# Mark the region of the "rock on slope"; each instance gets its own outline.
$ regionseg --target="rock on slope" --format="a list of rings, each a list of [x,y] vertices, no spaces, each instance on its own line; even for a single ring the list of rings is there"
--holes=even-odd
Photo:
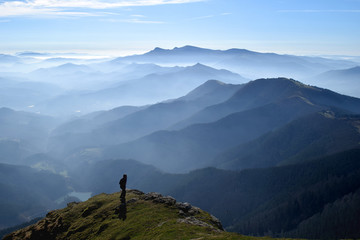
[[[4,240],[17,239],[25,240],[34,239],[45,239],[49,240],[66,239],[136,239],[241,239],[244,237],[234,233],[225,232],[222,228],[221,224],[216,218],[196,207],[192,207],[190,204],[177,202],[173,197],[164,197],[156,193],[151,193],[145,194],[136,190],[129,190],[127,196],[127,204],[120,206],[119,193],[109,194],[101,194],[94,197],[85,202],[77,203],[69,203],[66,208],[49,212],[45,218],[34,224],[14,232],[4,237]]]

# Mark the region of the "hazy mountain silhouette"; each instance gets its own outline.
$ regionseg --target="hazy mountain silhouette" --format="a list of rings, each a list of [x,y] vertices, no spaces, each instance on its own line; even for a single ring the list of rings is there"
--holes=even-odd
[[[110,122],[102,127],[93,131],[97,139],[102,139],[107,144],[123,142],[132,140],[158,130],[166,129],[176,123],[190,116],[201,109],[210,105],[219,103],[231,97],[242,85],[225,84],[218,81],[210,80],[195,89],[183,97],[174,100],[152,105],[143,110],[136,112],[116,121]]]
[[[106,83],[105,74],[99,71],[97,71],[86,65],[82,64],[65,63],[65,64],[58,66],[46,68],[41,68],[34,71],[26,75],[28,77],[34,81],[45,82],[50,82],[68,90],[83,90],[81,91],[99,89],[102,84]],[[103,77],[105,80],[102,80]]]
[[[308,100],[314,104],[322,106],[333,106],[357,113],[360,113],[359,105],[360,103],[360,99],[355,98],[342,95],[336,93],[328,90],[303,84],[295,80],[283,78],[278,78],[274,79],[260,79],[248,83],[228,100],[217,105],[210,106],[199,112],[182,122],[180,122],[173,127],[175,129],[181,129],[182,127],[197,123],[203,123],[215,121],[232,113],[242,111],[267,104],[273,102],[292,96],[298,96]]]
[[[349,95],[351,96],[360,97],[360,89],[359,85],[360,81],[360,67],[358,66],[353,68],[338,70],[333,70],[322,73],[311,78],[305,80],[314,84],[318,86],[325,87],[332,89],[343,94]]]
[[[48,209],[52,209],[61,206],[55,203],[55,200],[65,195],[68,191],[67,184],[65,178],[59,175],[44,171],[39,171],[29,167],[4,164],[0,163],[0,182],[1,180],[0,191],[1,196],[0,203],[0,228],[7,227],[24,222],[36,217],[42,216],[47,213]]]
[[[176,67],[171,71],[163,73],[154,73],[146,76],[139,79],[135,79],[119,83],[118,87],[113,87],[83,96],[89,98],[94,98],[107,101],[106,99],[110,100],[112,98],[118,101],[123,101],[127,104],[131,103],[131,101],[138,105],[141,105],[173,98],[179,97],[187,93],[208,80],[213,79],[219,80],[228,83],[244,83],[249,81],[239,75],[226,70],[218,70],[199,64],[193,66],[180,68]]]
[[[0,101],[2,105],[11,108],[18,110],[29,111],[33,111],[35,106],[40,103],[44,101],[48,100],[57,95],[63,92],[63,90],[55,85],[48,83],[34,82],[27,80],[23,79],[19,79],[12,77],[0,77]]]
[[[21,62],[19,58],[11,55],[1,54],[0,55],[0,67],[3,67],[5,71],[9,67],[11,67],[16,64]]]
[[[34,152],[39,151],[43,151],[45,148],[48,135],[51,129],[56,125],[57,121],[53,118],[37,114],[19,111],[15,111],[11,109],[7,108],[0,108],[0,138],[13,140],[24,141],[27,145],[32,147]]]
[[[25,158],[29,156],[35,152],[33,147],[30,143],[23,140],[16,139],[10,138],[4,138],[0,139],[0,163],[17,164],[25,164],[23,163]]]
[[[198,168],[205,167],[210,165],[209,159],[213,158],[217,154],[231,147],[254,139],[265,133],[283,125],[290,121],[306,114],[320,110],[320,108],[307,103],[300,98],[293,98],[279,102],[271,104],[245,111],[232,114],[213,123],[201,124],[192,125],[179,131],[160,131],[139,139],[133,142],[120,145],[106,149],[104,153],[106,158],[115,157],[133,158],[156,166],[160,168],[171,172],[192,170]]]
[[[335,70],[328,71],[324,73],[322,73],[314,77],[314,79],[318,78],[326,80],[336,80],[340,81],[353,80],[357,80],[359,79],[360,71],[360,66],[358,66],[351,68],[347,69]],[[345,80],[341,80],[344,78],[345,78]]]
[[[122,106],[106,111],[99,111],[84,115],[68,121],[62,124],[52,131],[52,135],[61,135],[71,133],[71,134],[78,133],[83,133],[90,132],[95,129],[105,124],[122,118],[128,115],[144,109],[148,106],[139,107],[135,106]]]
[[[85,65],[80,65],[71,63],[67,63],[59,66],[48,68],[39,69],[33,72],[32,73],[32,74],[37,75],[41,75],[46,74],[55,75],[59,74],[61,75],[70,74],[74,74],[78,72],[92,72],[93,70],[89,67]]]
[[[152,105],[135,112],[97,126],[91,129],[91,126],[96,126],[99,122],[96,118],[91,120],[80,119],[63,125],[54,131],[53,137],[50,143],[50,149],[59,149],[59,146],[65,146],[66,149],[73,150],[82,146],[95,146],[112,145],[116,143],[120,143],[132,140],[158,130],[165,129],[177,122],[187,117],[209,105],[224,101],[233,95],[242,85],[225,84],[218,81],[210,80],[205,83],[181,98],[168,101]],[[92,131],[85,132],[81,125],[86,122]],[[78,124],[80,130],[69,131],[66,128],[70,130],[74,127],[77,128]],[[99,114],[97,117],[98,118],[105,114]],[[66,150],[61,151],[66,153]],[[76,134],[77,132],[82,134]]]
[[[334,93],[328,90],[307,86],[293,80],[285,79],[261,79],[249,83],[236,92],[230,99],[220,104],[211,106],[199,112],[207,111],[206,117],[211,118],[210,123],[189,125],[185,128],[175,131],[159,131],[129,143],[107,148],[104,152],[105,157],[133,158],[156,166],[168,171],[185,171],[211,165],[209,159],[231,147],[253,140],[268,132],[273,131],[294,120],[305,115],[333,107],[341,107],[346,110],[359,111],[360,107],[360,100]]]
[[[173,195],[182,201],[189,201],[219,216],[228,229],[253,235],[268,235],[284,237],[317,238],[360,238],[358,229],[360,200],[359,149],[360,99],[343,95],[329,90],[304,84],[295,80],[279,76],[300,77],[309,83],[339,90],[347,88],[356,91],[359,69],[352,61],[253,52],[241,49],[215,50],[187,46],[169,50],[158,48],[145,54],[118,58],[113,60],[50,59],[43,61],[34,53],[15,56],[0,55],[0,101],[3,107],[0,111],[0,179],[0,202],[0,228],[23,221],[58,207],[67,192],[71,190],[96,193],[117,191],[119,175],[126,171],[129,176],[129,187],[140,188],[144,191],[156,191]],[[249,81],[243,77],[274,76],[278,78]],[[7,165],[3,162],[30,166],[34,168]],[[47,117],[40,113],[50,113],[58,117]],[[212,168],[200,169],[209,166],[223,168],[222,170]],[[26,109],[36,113],[20,112]],[[175,172],[183,174],[171,174],[163,171]]]
[[[298,78],[309,76],[329,70],[339,68],[344,68],[356,66],[355,62],[340,60],[334,60],[316,57],[306,57],[287,55],[283,55],[272,53],[263,53],[255,52],[243,49],[215,50],[195,47],[193,46],[183,46],[185,47],[175,48],[170,50],[166,49],[157,48],[145,54],[118,58],[116,62],[137,62],[146,63],[191,65],[191,64],[200,63],[217,68],[224,68],[233,71],[250,78],[273,77],[284,76]]]
[[[40,105],[38,109],[57,115],[67,113],[81,112],[86,113],[99,110],[109,109],[120,106],[127,105],[143,105],[152,104],[166,100],[181,97],[198,86],[211,79],[214,79],[229,83],[243,83],[249,81],[239,75],[225,70],[219,70],[198,64],[190,67],[182,67],[162,68],[158,71],[136,79],[126,79],[126,73],[123,77],[121,72],[108,73],[108,77],[105,73],[87,73],[84,75],[81,73],[77,73],[70,76],[70,85],[74,82],[80,86],[88,86],[87,90],[67,92],[62,95],[47,101]],[[135,70],[142,67],[136,65]],[[134,75],[135,71],[130,73],[129,76]],[[136,75],[142,75],[140,70]],[[96,83],[95,90],[92,82]],[[59,80],[65,77],[60,75]]]
[[[254,140],[241,145],[221,154],[216,158],[217,166],[222,168],[231,169],[261,168],[282,165],[291,164],[328,155],[358,147],[360,140],[360,134],[358,130],[358,123],[360,116],[347,115],[330,111],[319,112],[298,119],[280,128]]]

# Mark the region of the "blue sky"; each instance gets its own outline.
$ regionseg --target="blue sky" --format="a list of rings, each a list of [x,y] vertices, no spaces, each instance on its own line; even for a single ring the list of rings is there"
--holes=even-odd
[[[22,51],[63,52],[91,52],[107,55],[124,55],[144,52],[157,47],[170,48],[188,45],[217,49],[242,48],[263,52],[272,52],[302,55],[360,55],[360,0],[117,0],[36,0],[18,1],[0,0],[0,53],[12,53]]]

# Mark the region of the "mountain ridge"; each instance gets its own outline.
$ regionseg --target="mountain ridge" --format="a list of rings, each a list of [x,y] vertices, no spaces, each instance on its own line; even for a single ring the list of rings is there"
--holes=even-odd
[[[206,108],[187,119],[174,125],[174,129],[181,129],[182,126],[198,123],[203,123],[215,121],[227,115],[235,112],[242,111],[252,108],[257,107],[270,102],[274,102],[282,98],[297,95],[306,98],[314,104],[338,107],[342,106],[345,109],[359,113],[360,99],[339,94],[326,89],[310,86],[292,79],[282,78],[270,78],[268,79],[260,79],[249,82],[242,88],[226,101]]]
[[[176,47],[172,49],[168,49],[156,48],[141,55],[135,55],[117,58],[116,61],[123,62],[140,62],[145,63],[150,62],[167,65],[190,65],[199,62],[203,64],[218,68],[224,68],[240,74],[252,79],[267,77],[274,77],[283,76],[299,78],[306,76],[308,77],[325,71],[343,67],[343,68],[356,66],[355,62],[340,60],[330,60],[325,58],[315,57],[304,57],[292,55],[284,55],[273,53],[263,53],[242,49],[215,50],[211,49],[201,48],[193,46],[186,46],[182,47]],[[257,67],[261,64],[261,68]]]
[[[254,140],[228,150],[215,157],[216,166],[221,168],[230,169],[259,168],[295,164],[305,160],[307,161],[353,148],[360,147],[360,132],[356,129],[359,121],[360,117],[356,115],[352,115],[340,114],[333,110],[325,110],[302,117],[291,122]]]

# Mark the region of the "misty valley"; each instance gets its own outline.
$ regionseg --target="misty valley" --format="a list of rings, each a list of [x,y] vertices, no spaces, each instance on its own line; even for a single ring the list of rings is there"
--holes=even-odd
[[[75,54],[60,57],[50,53],[24,52],[13,55],[0,54],[0,230],[2,236],[37,221],[52,210],[66,207],[68,203],[84,201],[98,194],[120,192],[118,181],[125,172],[128,176],[127,188],[167,195],[201,208],[217,217],[227,231],[253,236],[320,239],[360,238],[360,62],[350,60],[254,52],[243,49],[215,50],[189,46],[170,49],[157,48],[145,54],[114,58],[80,58]]]

